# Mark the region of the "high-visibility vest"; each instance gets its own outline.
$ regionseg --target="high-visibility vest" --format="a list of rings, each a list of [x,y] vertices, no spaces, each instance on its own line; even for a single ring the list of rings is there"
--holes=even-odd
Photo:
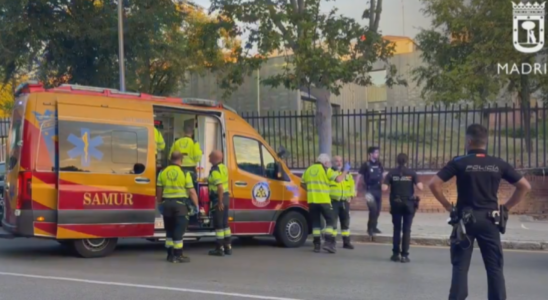
[[[198,142],[193,142],[195,141],[188,137],[184,137],[179,139],[172,145],[169,156],[171,157],[171,155],[174,151],[178,151],[184,155],[183,157],[182,166],[185,167],[195,167],[201,160],[203,154]]]
[[[344,180],[338,183],[334,179],[330,183],[330,196],[332,200],[337,201],[345,201],[355,196],[355,184],[352,175],[347,174]],[[334,170],[337,177],[343,172]]]
[[[306,185],[307,195],[307,199],[308,203],[315,204],[331,204],[330,191],[330,181],[335,180],[338,175],[330,168],[326,170],[323,165],[319,163],[315,163],[306,170],[302,177],[302,182]]]
[[[214,194],[217,195],[217,186],[221,183],[225,193],[229,193],[229,181],[228,170],[226,166],[221,162],[220,164],[212,166],[209,174],[208,181],[208,187],[210,194]]]
[[[158,174],[157,186],[163,188],[162,198],[188,198],[188,194],[187,189],[191,189],[194,188],[192,180],[189,172],[185,174],[182,170],[180,166],[176,165],[171,165],[161,171],[159,175]]]
[[[164,150],[165,148],[165,142],[163,137],[159,131],[155,128],[154,129],[154,135],[156,146],[155,152],[157,155],[158,151],[159,150]]]

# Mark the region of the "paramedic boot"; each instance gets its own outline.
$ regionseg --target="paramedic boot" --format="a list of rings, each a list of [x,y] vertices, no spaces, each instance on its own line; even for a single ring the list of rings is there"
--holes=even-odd
[[[326,237],[326,241],[323,247],[323,249],[330,253],[336,253],[336,250],[334,242],[336,237],[327,235]]]
[[[321,238],[319,237],[314,237],[313,242],[314,247],[313,250],[315,253],[319,253],[321,250]]]
[[[217,239],[217,244],[215,248],[216,249],[210,250],[208,254],[212,256],[223,256],[225,255],[223,245],[223,240]]]
[[[231,238],[225,238],[224,243],[224,254],[227,255],[232,255]]]
[[[344,237],[343,238],[343,248],[352,250],[353,248],[354,250],[354,246],[351,244],[350,240],[350,237],[346,236]]]
[[[186,263],[190,262],[190,258],[183,255],[183,250],[181,249],[175,249],[174,252],[174,258],[173,262],[176,263]]]
[[[174,258],[173,249],[173,248],[169,247],[171,248],[166,248],[167,252],[167,256],[166,260],[169,262],[172,262]]]

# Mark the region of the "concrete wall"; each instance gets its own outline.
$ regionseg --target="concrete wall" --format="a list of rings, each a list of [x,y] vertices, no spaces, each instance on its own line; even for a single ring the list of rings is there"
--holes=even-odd
[[[527,175],[526,178],[531,182],[532,190],[520,204],[513,208],[511,213],[516,214],[521,214],[541,216],[548,215],[548,178],[544,176]],[[425,185],[425,191],[417,193],[421,200],[418,212],[431,213],[442,213],[446,211],[434,197],[429,189]],[[499,189],[498,197],[501,204],[506,202],[513,192],[515,188],[503,180]],[[454,178],[444,185],[444,193],[450,201],[456,201],[457,197],[456,186],[456,181]],[[367,210],[366,200],[361,196],[352,201],[351,206],[351,210]],[[382,210],[387,213],[390,207],[388,197],[388,193],[384,193],[382,197]],[[426,185],[434,174],[419,174],[419,181]]]

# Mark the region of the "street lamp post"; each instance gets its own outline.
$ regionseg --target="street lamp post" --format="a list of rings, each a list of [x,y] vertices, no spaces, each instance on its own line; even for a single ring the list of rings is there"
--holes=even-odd
[[[119,73],[120,87],[120,91],[124,92],[125,90],[125,77],[124,54],[124,50],[123,27],[123,0],[118,0],[118,30],[119,52]]]

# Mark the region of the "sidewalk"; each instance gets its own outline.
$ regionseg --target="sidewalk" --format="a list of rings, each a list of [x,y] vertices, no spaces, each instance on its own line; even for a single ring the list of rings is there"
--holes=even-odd
[[[535,221],[532,217],[515,215],[511,215],[508,221],[506,234],[502,235],[503,244],[503,248],[508,249],[537,250],[544,251],[548,251],[548,221]],[[447,224],[448,214],[436,213],[416,213],[412,226],[411,239],[411,244],[438,246],[445,246],[449,245],[449,236],[452,228]],[[351,211],[351,221],[350,229],[353,240],[359,242],[369,242],[370,240],[366,232],[367,226],[368,212],[364,211]],[[391,243],[393,227],[391,219],[391,215],[387,212],[382,212],[380,217],[378,227],[383,232],[375,237],[374,242],[381,243]]]

